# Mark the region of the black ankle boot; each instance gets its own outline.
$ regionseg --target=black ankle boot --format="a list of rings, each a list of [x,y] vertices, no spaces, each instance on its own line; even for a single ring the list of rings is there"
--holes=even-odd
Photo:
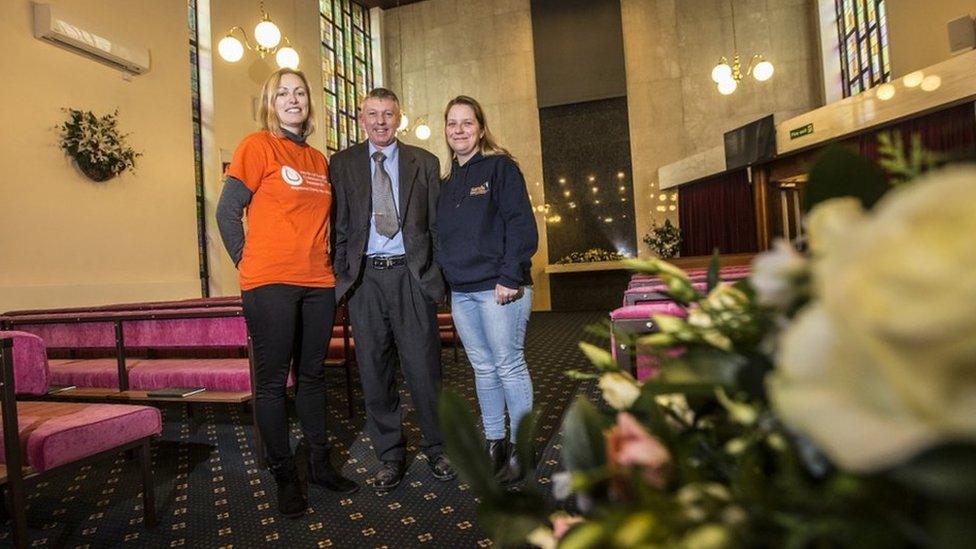
[[[509,444],[506,438],[494,440],[487,440],[487,450],[492,466],[492,472],[497,478],[504,468],[508,457],[508,451]]]
[[[306,444],[301,447],[306,453],[306,460],[308,464],[308,482],[334,492],[345,494],[351,494],[359,490],[359,486],[356,482],[341,475],[332,464],[328,447],[318,448],[311,448],[311,445]]]
[[[525,473],[518,459],[515,444],[509,444],[507,459],[504,468],[496,477],[502,485],[509,485],[519,483],[523,478]]]
[[[289,518],[297,518],[303,515],[307,507],[307,501],[300,482],[296,465],[291,457],[284,461],[271,467],[271,471],[275,479],[276,484],[278,509],[281,514]]]

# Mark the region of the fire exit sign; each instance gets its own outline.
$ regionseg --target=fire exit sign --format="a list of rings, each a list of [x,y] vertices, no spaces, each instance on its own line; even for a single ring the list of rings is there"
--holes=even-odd
[[[790,138],[791,140],[814,133],[814,127],[812,122],[804,126],[796,128],[790,130]]]

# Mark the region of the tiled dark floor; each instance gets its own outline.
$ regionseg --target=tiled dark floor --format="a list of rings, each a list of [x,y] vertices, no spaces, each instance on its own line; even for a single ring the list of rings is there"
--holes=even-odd
[[[438,482],[418,459],[413,460],[404,483],[392,493],[380,497],[367,487],[352,496],[341,496],[312,488],[309,514],[298,520],[283,519],[274,510],[274,486],[269,472],[257,468],[251,448],[250,414],[239,407],[208,405],[198,407],[191,418],[182,405],[164,406],[164,433],[153,446],[159,525],[155,530],[143,529],[138,464],[119,457],[73,470],[29,489],[28,521],[33,547],[178,547],[486,547],[493,543],[477,525],[474,499],[462,481]],[[575,343],[584,338],[583,327],[602,318],[600,313],[536,313],[531,319],[527,336],[526,351],[535,390],[535,405],[541,412],[539,446],[543,451],[537,476],[544,485],[559,462],[558,428],[566,407],[582,387],[562,374],[566,369],[585,368],[585,360]],[[377,464],[368,437],[362,432],[363,418],[360,400],[356,419],[346,418],[342,372],[330,371],[329,424],[337,450],[345,460],[343,472],[363,484]],[[455,364],[450,350],[444,349],[444,387],[465,396],[477,410],[472,374],[463,353]],[[409,413],[405,428],[415,456],[419,430]],[[0,530],[0,544],[9,545],[9,525]],[[291,424],[294,437],[300,435],[297,423]]]

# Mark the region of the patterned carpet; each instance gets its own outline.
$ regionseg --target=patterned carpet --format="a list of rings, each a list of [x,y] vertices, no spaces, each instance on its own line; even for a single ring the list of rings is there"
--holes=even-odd
[[[406,426],[411,463],[405,481],[392,493],[380,497],[366,486],[353,496],[341,496],[312,487],[308,515],[294,521],[280,517],[275,510],[273,479],[267,471],[258,469],[251,448],[250,415],[238,406],[200,405],[190,417],[183,405],[164,406],[164,432],[153,448],[159,526],[153,530],[143,529],[138,464],[122,457],[75,469],[29,489],[29,529],[33,547],[283,547],[488,547],[493,543],[477,525],[474,498],[460,480],[439,483],[416,456],[419,429],[408,412]],[[559,463],[559,425],[565,409],[579,391],[590,392],[562,374],[566,369],[586,367],[575,342],[585,338],[583,328],[605,316],[599,313],[534,313],[529,325],[525,350],[533,380],[536,409],[541,410],[541,430],[537,442],[542,458],[536,475],[544,485]],[[360,411],[353,420],[347,420],[342,372],[329,371],[329,426],[335,447],[345,461],[342,471],[363,485],[377,464],[369,439],[363,432],[362,396],[357,394]],[[472,373],[462,352],[456,364],[451,351],[444,349],[444,387],[465,396],[477,410]],[[0,544],[9,545],[9,526],[0,531]],[[291,431],[296,440],[300,432],[295,422]],[[405,390],[403,404],[410,404]]]

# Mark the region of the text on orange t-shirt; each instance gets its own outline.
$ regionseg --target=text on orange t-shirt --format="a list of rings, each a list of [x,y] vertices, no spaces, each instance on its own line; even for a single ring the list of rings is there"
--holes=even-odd
[[[238,266],[241,290],[248,290],[264,285],[277,283],[313,287],[334,287],[335,281],[327,245],[331,207],[333,198],[326,160],[322,153],[310,146],[296,143],[286,138],[278,138],[267,130],[248,135],[236,149],[226,174],[243,182],[253,194],[246,213],[247,229],[242,258]]]

